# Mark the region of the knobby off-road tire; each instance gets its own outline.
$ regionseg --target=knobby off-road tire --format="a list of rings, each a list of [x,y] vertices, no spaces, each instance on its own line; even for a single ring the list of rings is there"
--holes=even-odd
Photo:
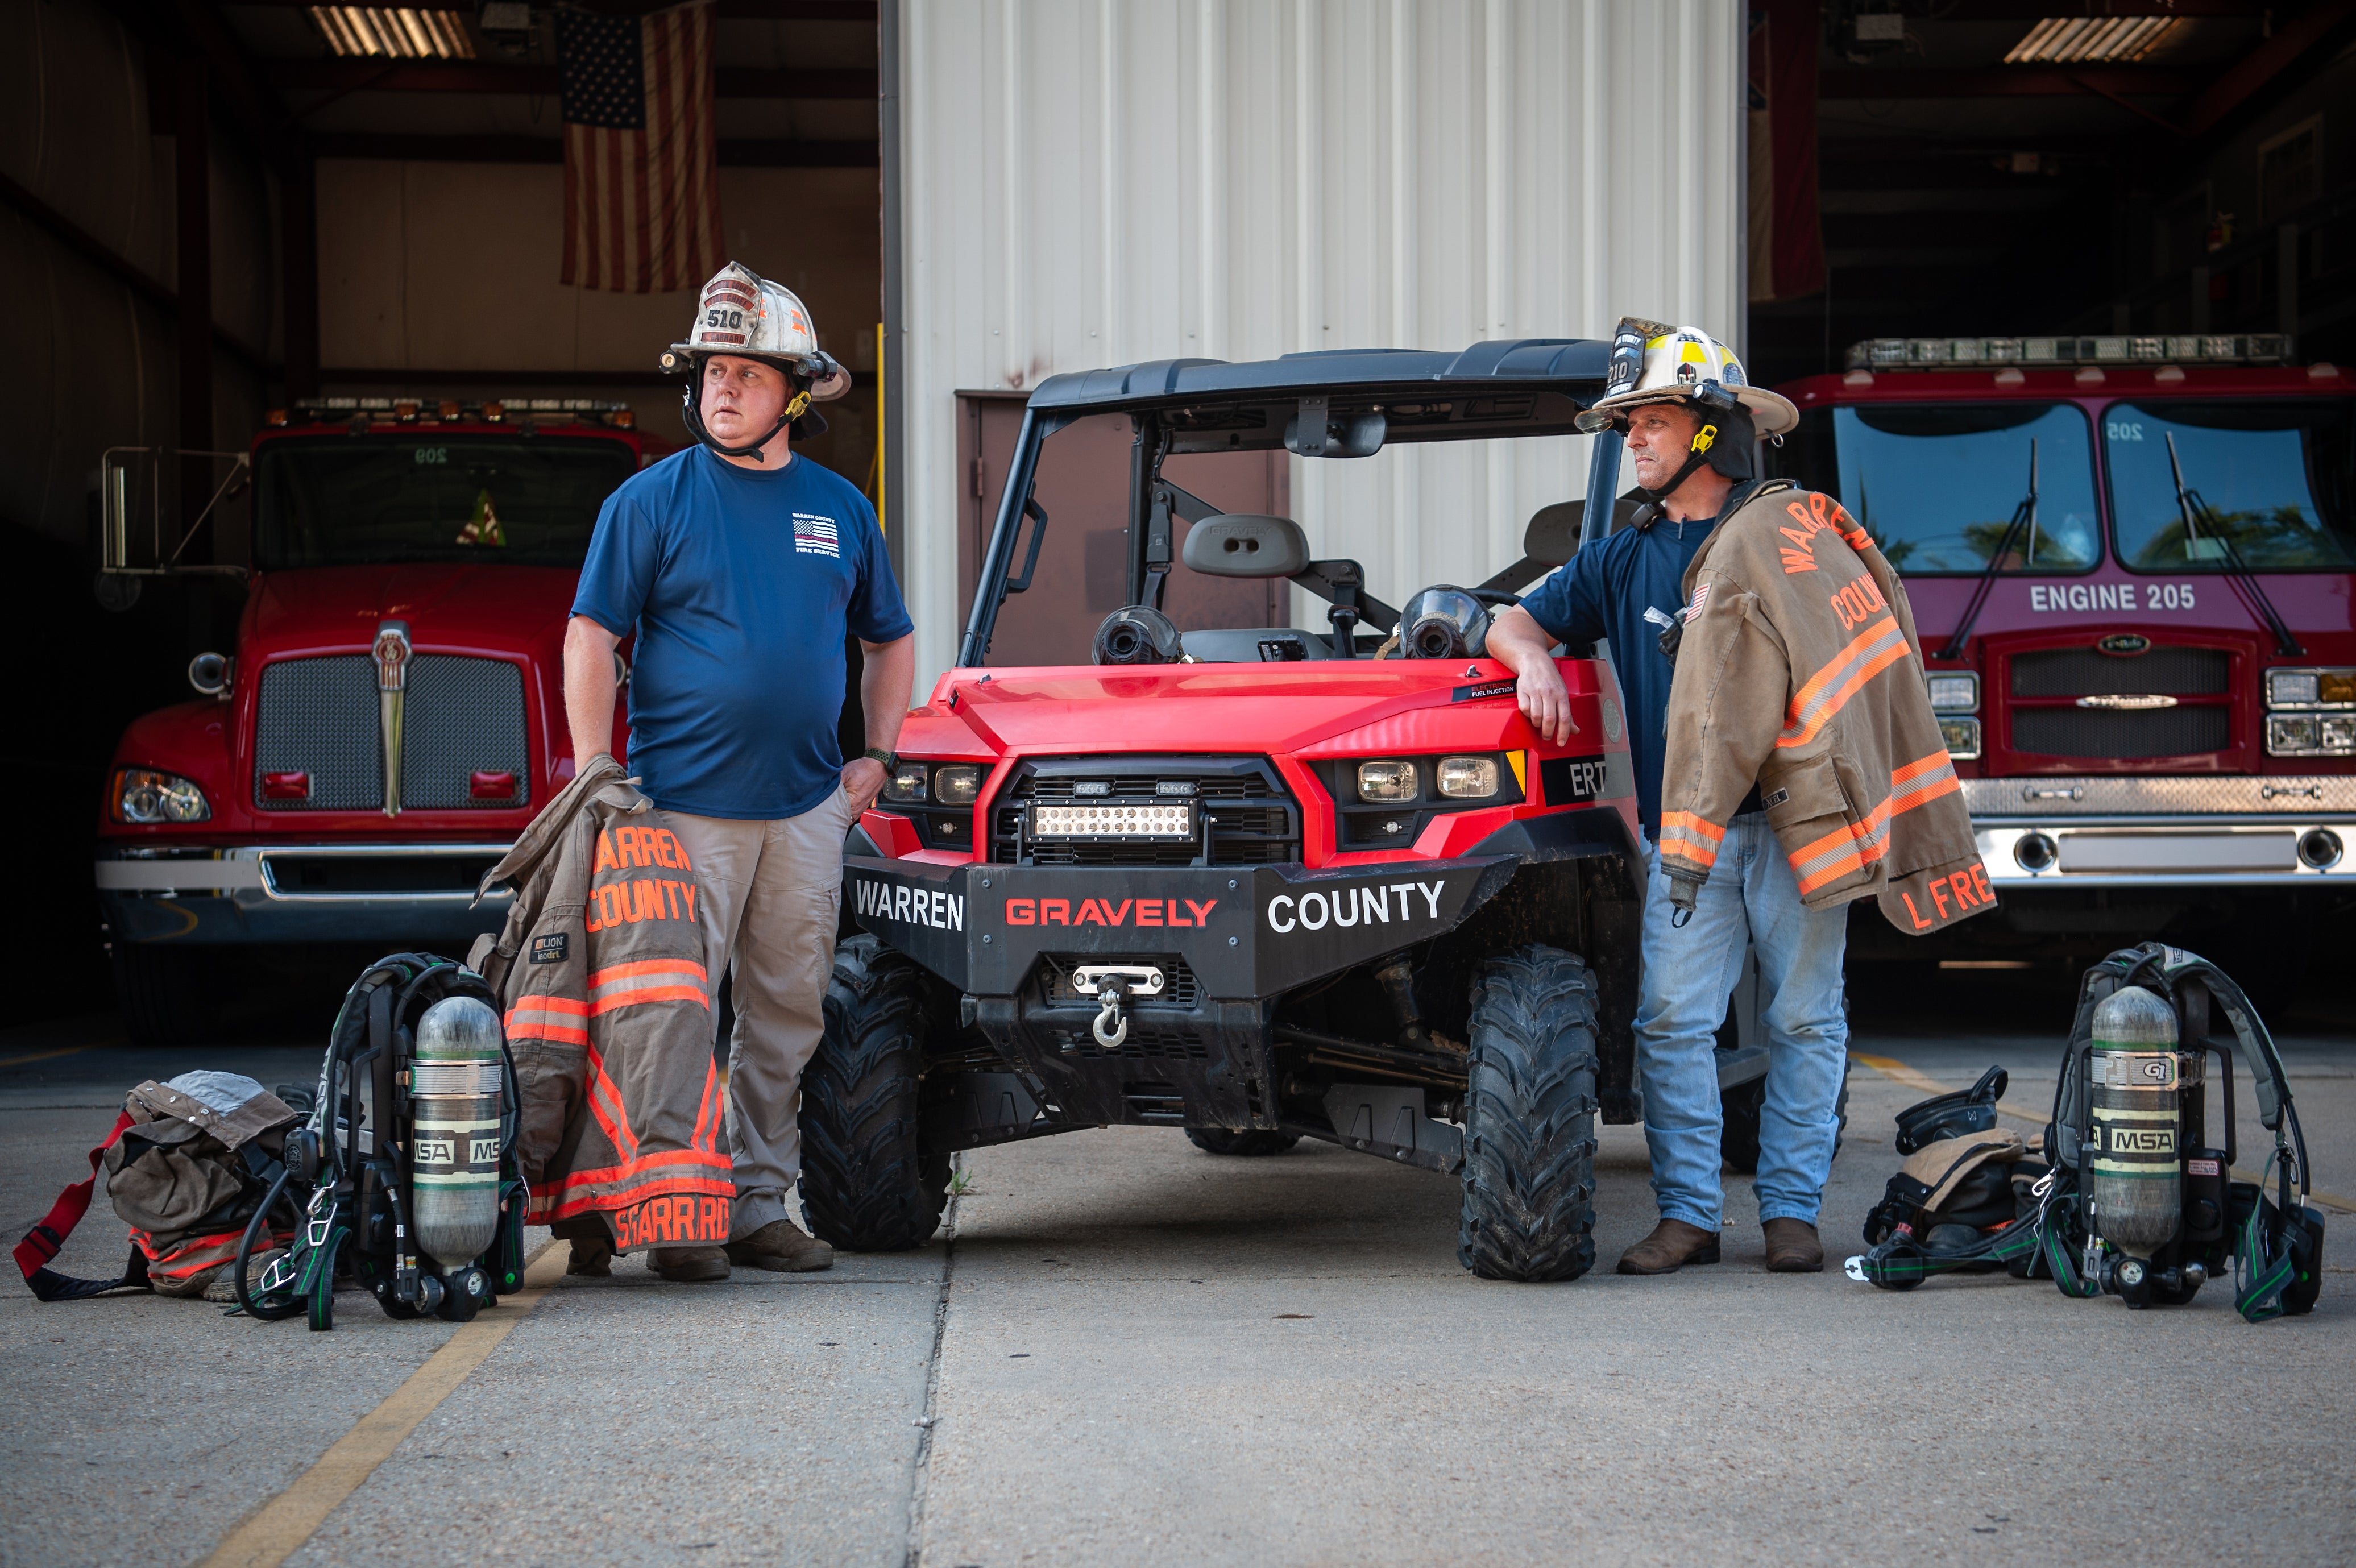
[[[1762,1152],[1762,1122],[1766,1079],[1763,1075],[1722,1094],[1721,1158],[1729,1170],[1740,1175],[1756,1176]],[[1845,1062],[1843,1081],[1837,1101],[1837,1126],[1834,1155],[1837,1159],[1847,1125],[1849,1099],[1849,1065]]]
[[[1254,1129],[1238,1131],[1222,1128],[1187,1127],[1186,1137],[1199,1149],[1215,1155],[1243,1157],[1266,1157],[1283,1154],[1299,1143],[1299,1135],[1272,1130]]]
[[[946,1203],[950,1157],[922,1147],[919,1116],[921,1054],[927,1029],[924,974],[913,961],[886,949],[873,935],[861,934],[840,943],[823,1004],[825,1034],[804,1076],[800,1125],[803,1140],[802,1199],[810,1233],[849,1251],[902,1251],[925,1245],[937,1230]]]
[[[218,1036],[220,1024],[220,994],[210,969],[221,957],[219,950],[132,943],[117,940],[111,948],[113,991],[129,1036],[134,1044],[152,1047],[209,1043]]]
[[[1528,1282],[1573,1280],[1592,1267],[1594,1114],[1597,1109],[1594,982],[1579,956],[1533,944],[1483,963],[1476,980],[1469,1029],[1470,1054],[1459,1256],[1465,1268],[1484,1278]]]

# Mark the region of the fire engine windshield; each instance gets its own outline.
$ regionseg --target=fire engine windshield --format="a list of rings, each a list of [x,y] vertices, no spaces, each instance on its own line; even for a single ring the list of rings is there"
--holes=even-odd
[[[2158,402],[2112,404],[2103,414],[2118,553],[2130,568],[2173,572],[2229,569],[2233,553],[2251,570],[2347,570],[2355,564],[2356,438],[2348,401],[2241,400],[2213,403]]]
[[[267,441],[257,456],[253,543],[255,565],[262,570],[403,563],[467,563],[579,567],[605,498],[637,469],[637,453],[624,442],[596,438],[422,434],[324,437]]]
[[[1808,411],[1781,453],[1770,448],[1773,470],[1839,499],[1860,521],[1896,569],[1910,575],[1980,574],[2002,545],[2004,572],[2079,572],[2094,566],[2101,548],[2086,417],[2071,403],[2009,403],[1875,404]]]

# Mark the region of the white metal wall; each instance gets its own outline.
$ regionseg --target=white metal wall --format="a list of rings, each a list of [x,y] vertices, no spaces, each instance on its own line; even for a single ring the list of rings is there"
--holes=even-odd
[[[1733,339],[1743,320],[1743,8],[1740,0],[908,0],[902,54],[907,419],[906,591],[918,630],[920,693],[954,656],[957,625],[955,392],[1031,386],[1052,373],[1177,356],[1247,360],[1301,350],[1374,346],[1449,349],[1484,338],[1604,336],[1623,313],[1697,324]],[[1476,448],[1395,448],[1364,462],[1293,459],[1293,508],[1321,553],[1355,554],[1392,602],[1430,581],[1474,582],[1517,558],[1522,525],[1538,506],[1584,492],[1585,440],[1568,438],[1485,456]]]

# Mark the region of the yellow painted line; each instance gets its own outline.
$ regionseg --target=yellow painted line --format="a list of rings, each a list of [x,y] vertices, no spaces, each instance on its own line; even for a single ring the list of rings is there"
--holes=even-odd
[[[244,1517],[198,1568],[275,1568],[306,1542],[318,1527],[498,1345],[562,1274],[570,1257],[570,1243],[549,1243],[527,1268],[523,1289],[501,1299],[500,1305],[464,1325],[389,1397],[351,1428],[291,1485]]]
[[[1930,1096],[1952,1092],[1952,1088],[1892,1058],[1853,1052],[1850,1058],[1870,1068],[1897,1082]],[[2000,1114],[2029,1122],[2040,1131],[2051,1119],[2051,1109],[2034,1111],[2008,1101],[1999,1101],[1996,1106]],[[2356,1214],[2356,1199],[2310,1187],[2308,1193],[2308,1200],[2342,1213]],[[2265,1177],[2233,1166],[2229,1173],[2233,1179],[2264,1185]]]
[[[0,1069],[33,1063],[76,1054],[90,1047],[84,1047],[61,1048],[0,1059]]]

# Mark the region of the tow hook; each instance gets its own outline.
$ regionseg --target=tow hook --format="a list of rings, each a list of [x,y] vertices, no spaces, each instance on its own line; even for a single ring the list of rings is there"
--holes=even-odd
[[[1129,1025],[1122,1005],[1132,996],[1154,996],[1162,993],[1165,983],[1163,972],[1155,965],[1090,965],[1075,968],[1072,978],[1074,989],[1084,994],[1093,993],[1100,1006],[1090,1029],[1099,1047],[1114,1050],[1126,1041]]]

